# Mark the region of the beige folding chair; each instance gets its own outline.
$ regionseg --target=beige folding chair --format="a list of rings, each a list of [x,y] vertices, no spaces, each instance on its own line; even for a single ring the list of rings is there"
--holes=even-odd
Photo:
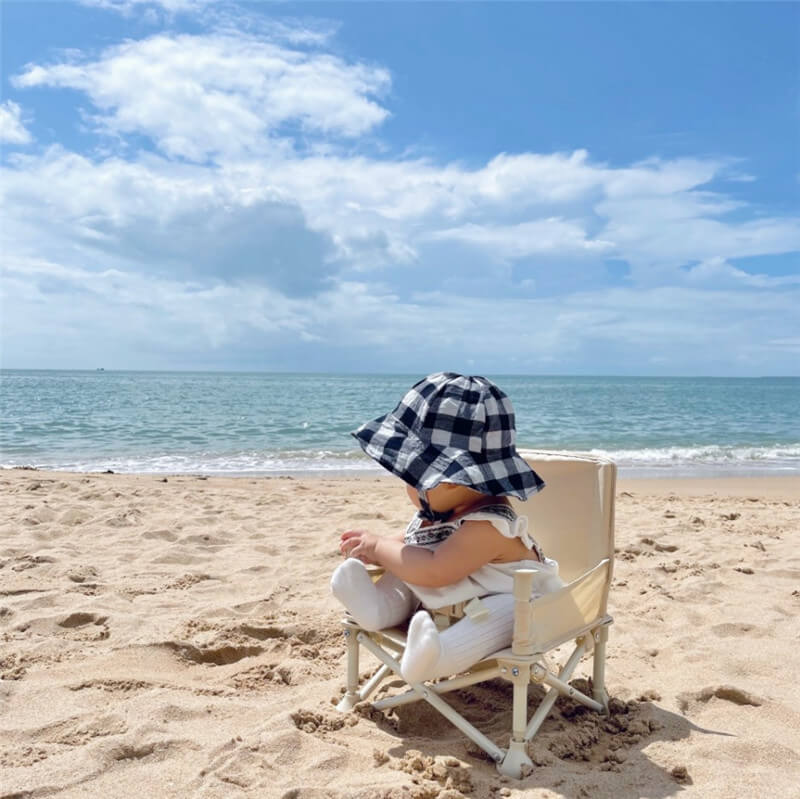
[[[479,661],[465,673],[432,682],[410,684],[405,692],[379,699],[371,705],[381,710],[424,699],[494,759],[501,774],[520,779],[525,766],[532,766],[525,744],[536,734],[560,693],[601,713],[609,711],[604,679],[606,640],[612,619],[606,611],[613,566],[616,465],[609,460],[589,455],[566,453],[524,451],[520,452],[546,483],[546,488],[526,502],[514,502],[517,512],[528,516],[531,533],[549,557],[557,559],[565,588],[531,600],[532,571],[519,569],[514,576],[515,617],[512,646]],[[347,617],[343,622],[347,645],[347,685],[338,709],[346,712],[372,695],[385,678],[393,674],[401,677],[399,661],[405,646],[405,631],[397,628],[368,633]],[[513,684],[512,730],[507,750],[496,745],[442,699],[442,694],[493,678],[504,678]],[[577,664],[593,648],[593,698],[567,684]],[[384,664],[361,686],[359,682],[359,650],[361,645]],[[527,719],[528,687],[531,682],[544,684],[549,689],[531,718]],[[549,665],[548,652],[572,640],[574,649],[556,672]],[[459,615],[451,608],[434,611],[435,615]]]

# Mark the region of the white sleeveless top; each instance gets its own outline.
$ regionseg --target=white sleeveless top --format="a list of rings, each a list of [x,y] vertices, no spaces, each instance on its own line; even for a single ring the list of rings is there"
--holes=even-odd
[[[423,527],[424,519],[418,514],[411,520],[404,537],[405,543],[424,547],[430,550],[435,549],[466,521],[489,521],[505,538],[520,538],[527,548],[535,553],[539,559],[522,560],[504,563],[488,563],[456,583],[440,587],[430,587],[406,583],[427,608],[434,609],[493,594],[512,592],[514,571],[522,568],[534,571],[532,596],[537,596],[557,590],[566,584],[558,575],[558,565],[556,561],[545,557],[538,545],[529,534],[527,517],[519,517],[510,506],[502,504],[484,506],[453,521],[442,522]]]

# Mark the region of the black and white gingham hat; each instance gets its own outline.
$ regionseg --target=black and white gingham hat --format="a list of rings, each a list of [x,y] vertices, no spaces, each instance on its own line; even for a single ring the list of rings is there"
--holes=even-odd
[[[516,451],[515,418],[511,400],[487,378],[443,372],[430,375],[414,385],[391,413],[366,423],[352,433],[366,453],[385,468],[419,491],[424,492],[443,482],[459,484],[491,496],[512,496],[524,500],[544,487],[544,482]]]

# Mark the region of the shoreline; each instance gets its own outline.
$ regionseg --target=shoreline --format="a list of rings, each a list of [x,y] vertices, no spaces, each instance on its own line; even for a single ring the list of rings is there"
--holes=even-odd
[[[659,496],[674,494],[689,496],[720,495],[735,497],[763,497],[776,498],[783,497],[800,501],[800,473],[791,475],[764,474],[752,475],[679,476],[617,476],[617,494],[623,491],[633,491]],[[307,471],[276,474],[240,474],[85,471],[53,470],[37,467],[0,467],[0,474],[34,474],[56,479],[67,479],[71,477],[110,477],[137,480],[153,480],[157,482],[174,479],[223,482],[230,481],[236,485],[248,480],[257,482],[288,480],[302,482],[307,481],[312,482],[325,481],[357,484],[374,481],[390,484],[396,479],[382,471]]]

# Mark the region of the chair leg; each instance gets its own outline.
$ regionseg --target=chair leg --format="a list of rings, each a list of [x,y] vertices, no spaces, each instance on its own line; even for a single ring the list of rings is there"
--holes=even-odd
[[[349,712],[361,699],[358,689],[359,685],[358,679],[359,675],[359,644],[356,634],[356,630],[345,624],[344,633],[346,639],[347,663],[346,692],[338,704],[336,709],[342,712]]]
[[[603,705],[605,713],[608,714],[608,706],[609,698],[605,686],[605,668],[606,646],[608,635],[608,626],[604,625],[593,631],[594,642],[593,665],[593,699]]]
[[[539,706],[531,718],[525,733],[525,738],[528,742],[536,734],[555,703],[559,695],[559,689],[554,684],[549,689]],[[585,650],[585,644],[581,642],[576,647],[565,664],[561,668],[559,672],[560,681],[568,681],[581,658]],[[533,682],[544,683],[548,678],[553,677],[547,669],[540,664],[534,664],[533,669]]]
[[[512,733],[509,748],[502,761],[496,765],[501,774],[517,779],[521,779],[523,775],[523,766],[532,767],[533,763],[527,755],[526,746],[527,711],[528,699],[528,688],[530,681],[530,664],[520,664],[506,667],[510,669],[513,689]]]
[[[503,759],[504,751],[498,747],[489,739],[449,705],[433,690],[432,686],[426,683],[409,683],[410,688],[446,718],[471,740],[489,754],[495,762],[499,762]],[[360,631],[357,636],[358,641],[370,652],[400,677],[401,673],[400,663],[379,646],[366,632]]]

